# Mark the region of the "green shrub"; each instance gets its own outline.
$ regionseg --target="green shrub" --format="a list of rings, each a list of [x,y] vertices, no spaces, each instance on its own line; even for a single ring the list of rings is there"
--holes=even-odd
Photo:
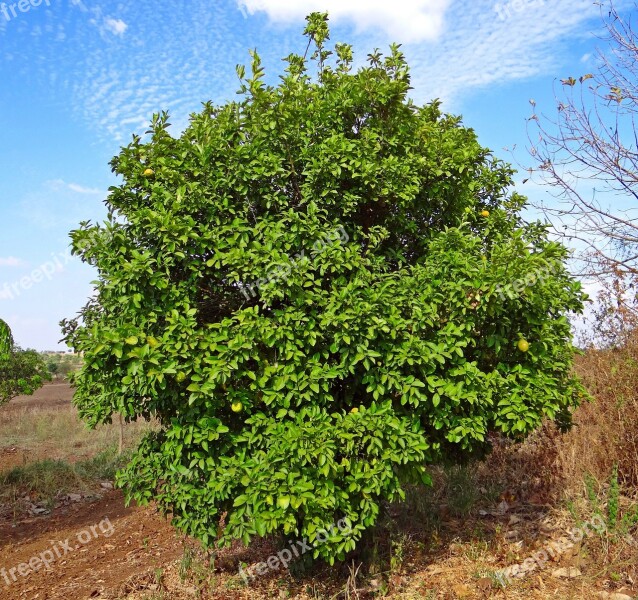
[[[545,226],[520,219],[525,198],[510,192],[513,170],[493,157],[457,117],[442,114],[438,102],[419,107],[408,99],[410,73],[398,45],[387,56],[371,53],[367,66],[353,73],[351,47],[337,43],[334,55],[326,49],[327,16],[313,13],[308,19],[307,36],[317,49],[311,59],[289,55],[285,74],[276,86],[266,85],[258,54],[254,53],[250,77],[239,67],[242,99],[222,106],[207,104],[178,138],[171,137],[166,113],[155,117],[146,142],[136,136],[111,163],[123,180],[108,196],[109,220],[102,225],[85,224],[72,234],[75,252],[98,269],[97,297],[82,311],[82,319],[64,322],[66,341],[85,356],[74,401],[90,424],[107,423],[117,411],[129,419],[157,416],[162,429],[147,436],[118,480],[132,499],[155,502],[173,514],[173,524],[209,545],[278,532],[306,538],[311,544],[342,519],[349,526],[316,546],[313,554],[330,561],[343,558],[376,520],[383,502],[404,497],[403,484],[429,481],[428,464],[462,462],[489,452],[490,430],[521,440],[547,417],[566,426],[583,390],[570,374],[573,355],[567,312],[582,310],[584,295],[565,269],[566,248],[548,240]],[[218,539],[218,525],[225,512],[224,529]]]
[[[8,402],[19,395],[31,395],[47,381],[51,381],[51,376],[41,355],[36,350],[23,350],[13,344],[10,352],[0,357],[0,405]]]

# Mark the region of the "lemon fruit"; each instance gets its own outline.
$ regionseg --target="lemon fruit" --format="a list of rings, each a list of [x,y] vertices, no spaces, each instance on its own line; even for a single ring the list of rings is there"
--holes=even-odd
[[[488,210],[484,210],[482,211],[481,211],[480,215],[485,218],[490,216],[490,212]]]
[[[233,402],[231,406],[231,410],[236,413],[240,413],[243,409],[243,404],[240,402]]]
[[[526,353],[529,349],[529,343],[524,339],[520,339],[518,342],[517,346],[520,351]]]

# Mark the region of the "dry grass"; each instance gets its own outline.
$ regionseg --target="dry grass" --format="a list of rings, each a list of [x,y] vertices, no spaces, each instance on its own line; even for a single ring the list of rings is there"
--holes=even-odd
[[[28,398],[19,398],[0,410],[0,471],[10,467],[24,465],[40,459],[62,460],[71,463],[92,458],[107,449],[117,445],[119,440],[119,423],[100,426],[94,430],[89,429],[78,417],[77,411],[71,404],[71,392],[69,386],[48,386],[32,399]],[[144,433],[153,426],[141,421],[124,425],[124,450],[131,449],[135,447]],[[42,396],[46,396],[46,400],[42,400]]]

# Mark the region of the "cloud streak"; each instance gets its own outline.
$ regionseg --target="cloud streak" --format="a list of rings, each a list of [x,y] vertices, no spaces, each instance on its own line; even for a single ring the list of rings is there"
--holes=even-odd
[[[371,29],[381,29],[389,35],[405,42],[417,42],[437,39],[442,30],[445,13],[451,0],[396,0],[392,3],[385,0],[307,0],[303,2],[291,2],[287,0],[239,0],[238,5],[252,14],[262,10],[275,22],[295,22],[301,20],[309,13],[315,11],[328,11],[333,22],[345,21],[354,26],[360,31]]]
[[[28,263],[18,258],[11,256],[7,257],[0,257],[0,267],[19,268],[27,266]]]

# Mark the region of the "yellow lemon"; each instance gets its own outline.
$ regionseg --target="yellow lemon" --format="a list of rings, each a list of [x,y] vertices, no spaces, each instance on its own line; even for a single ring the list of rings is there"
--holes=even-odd
[[[240,413],[243,409],[243,404],[240,402],[233,402],[231,406],[232,411],[236,413]]]
[[[486,218],[490,216],[490,212],[487,210],[482,210],[480,214],[481,216]]]
[[[144,172],[144,176],[149,177],[153,176],[154,174],[154,170],[150,168],[147,168]]]
[[[517,344],[518,348],[521,352],[527,352],[529,349],[529,343],[524,339],[520,339]]]
[[[354,414],[358,413],[359,411],[360,410],[356,407],[352,408],[350,412]]]

